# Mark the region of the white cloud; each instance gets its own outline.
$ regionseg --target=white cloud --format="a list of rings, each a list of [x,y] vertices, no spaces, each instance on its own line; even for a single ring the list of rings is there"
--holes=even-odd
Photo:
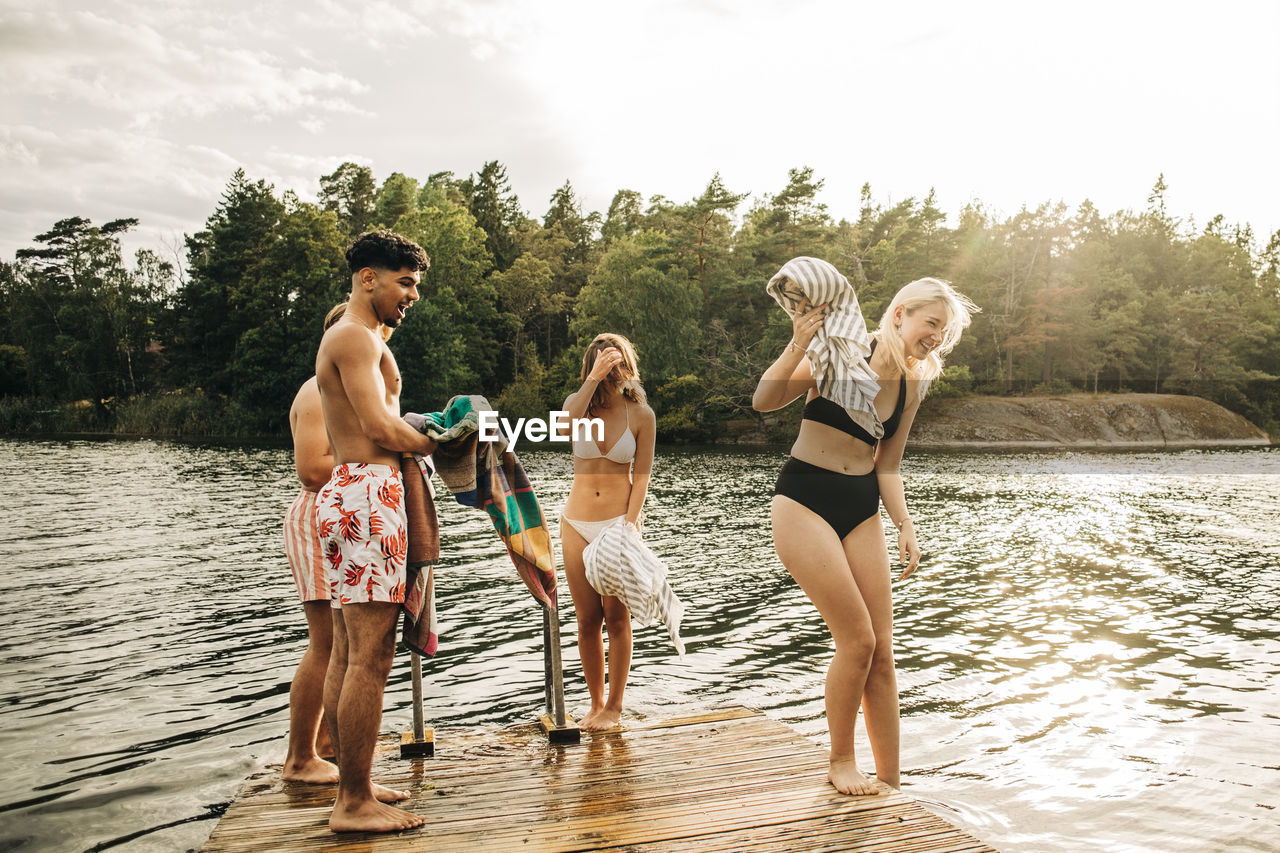
[[[182,41],[179,36],[158,31],[145,14],[133,14],[117,20],[92,11],[74,11],[63,17],[50,18],[32,13],[10,13],[0,18],[5,60],[0,66],[0,83],[27,98],[55,99],[71,107],[86,105],[128,115],[133,126],[146,126],[160,121],[235,110],[252,119],[307,110],[356,113],[351,98],[366,89],[355,77],[318,65],[295,64],[287,53],[279,55],[276,44],[249,48],[234,30],[197,26],[201,37]]]
[[[568,178],[590,209],[603,209],[621,187],[684,201],[697,195],[717,170],[732,190],[762,195],[782,189],[788,168],[813,165],[833,215],[854,215],[864,181],[882,203],[938,189],[938,204],[952,213],[974,197],[1005,213],[1047,200],[1092,198],[1103,211],[1142,206],[1157,173],[1165,172],[1174,214],[1253,221],[1259,234],[1280,226],[1273,201],[1280,193],[1271,140],[1280,135],[1280,6],[1227,1],[1216,9],[1176,2],[1154,6],[1082,0],[1068,8],[1009,2],[886,4],[847,0],[795,0],[789,4],[730,0],[380,0],[312,3],[174,0],[52,0],[52,4],[0,0],[0,254],[6,256],[61,216],[141,216],[146,227],[185,230],[201,227],[235,167],[312,198],[320,178],[346,159],[368,164],[380,180],[393,170],[423,178],[434,171],[474,172],[487,160],[500,159],[527,210],[540,216],[552,192]]]

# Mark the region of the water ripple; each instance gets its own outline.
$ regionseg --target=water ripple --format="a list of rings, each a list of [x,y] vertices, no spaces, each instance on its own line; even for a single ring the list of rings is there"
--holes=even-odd
[[[1258,838],[1280,838],[1280,758],[1260,747],[1280,739],[1280,498],[1275,493],[1280,453],[1253,451],[1156,454],[909,455],[905,485],[926,557],[920,573],[894,589],[906,790],[1004,850],[1076,851],[1090,837],[1103,850],[1264,850]],[[200,845],[247,773],[283,757],[289,682],[307,637],[281,550],[280,520],[296,489],[289,453],[281,447],[138,441],[0,441],[0,488],[29,497],[0,533],[14,606],[0,631],[0,747],[6,755],[0,848],[175,850]],[[646,539],[670,565],[672,584],[689,608],[683,631],[690,652],[679,661],[660,627],[637,630],[628,712],[639,717],[670,716],[731,703],[757,707],[823,743],[822,684],[832,645],[815,611],[776,560],[769,536],[768,501],[783,453],[660,448],[646,515]],[[480,512],[441,502],[445,552],[438,579],[443,632],[440,656],[424,662],[426,714],[444,740],[450,728],[529,721],[542,705],[541,619]],[[566,452],[523,453],[544,508],[554,520],[566,497],[572,461]],[[387,686],[383,729],[405,729],[411,717],[409,671],[401,659]],[[569,709],[586,707],[564,595]],[[47,486],[35,494],[21,473],[35,465]]]

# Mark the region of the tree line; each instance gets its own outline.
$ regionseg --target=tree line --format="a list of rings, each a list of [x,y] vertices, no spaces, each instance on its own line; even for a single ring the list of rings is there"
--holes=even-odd
[[[585,211],[569,182],[554,192],[541,219],[527,214],[498,161],[466,177],[440,171],[421,180],[396,172],[378,184],[369,168],[348,162],[322,178],[315,204],[236,171],[204,226],[167,257],[149,249],[126,259],[119,238],[138,222],[121,218],[98,226],[81,217],[60,220],[0,269],[0,430],[84,427],[153,433],[270,434],[287,432],[287,409],[297,387],[312,373],[323,315],[350,290],[342,253],[353,237],[373,227],[391,227],[423,245],[432,261],[416,305],[390,341],[404,375],[404,410],[438,410],[455,393],[485,393],[504,414],[545,416],[576,386],[584,345],[599,331],[621,332],[635,343],[663,438],[701,440],[762,425],[748,404],[755,382],[790,336],[790,322],[765,293],[764,284],[791,256],[810,255],[830,260],[853,281],[871,328],[898,287],[925,274],[947,278],[982,307],[933,395],[1123,391],[1190,393],[1212,399],[1274,431],[1280,411],[1280,231],[1261,245],[1250,228],[1216,217],[1196,229],[1167,212],[1162,176],[1141,210],[1105,214],[1086,201],[1074,210],[1051,202],[1002,216],[973,201],[949,224],[933,193],[882,205],[864,185],[859,210],[836,217],[817,199],[823,182],[808,168],[790,169],[785,187],[751,200],[714,175],[699,195],[683,202],[621,189],[603,214]]]

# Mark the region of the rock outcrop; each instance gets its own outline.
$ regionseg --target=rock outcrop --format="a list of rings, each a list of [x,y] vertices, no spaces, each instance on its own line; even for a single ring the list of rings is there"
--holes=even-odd
[[[983,447],[1154,448],[1216,447],[1263,445],[1271,443],[1266,433],[1241,416],[1199,397],[1157,394],[1077,395],[1048,397],[981,397],[925,401],[926,408],[912,429],[911,447],[979,448]]]

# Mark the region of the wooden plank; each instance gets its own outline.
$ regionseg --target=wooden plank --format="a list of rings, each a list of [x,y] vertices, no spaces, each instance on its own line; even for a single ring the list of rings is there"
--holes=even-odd
[[[992,849],[895,791],[867,797],[840,796],[825,781],[825,751],[787,727],[750,710],[732,708],[605,733],[584,733],[582,744],[550,745],[536,725],[504,730],[465,729],[450,732],[436,758],[404,760],[395,757],[396,743],[388,737],[375,756],[374,777],[383,783],[413,792],[405,807],[428,818],[425,828],[398,834],[333,834],[326,828],[335,788],[281,782],[277,768],[268,769],[249,778],[205,845],[206,853],[233,853],[270,849],[284,851],[337,850],[385,853],[432,848],[477,851],[543,851],[614,850],[708,853],[750,850],[767,851],[872,850],[902,853],[992,853]]]

